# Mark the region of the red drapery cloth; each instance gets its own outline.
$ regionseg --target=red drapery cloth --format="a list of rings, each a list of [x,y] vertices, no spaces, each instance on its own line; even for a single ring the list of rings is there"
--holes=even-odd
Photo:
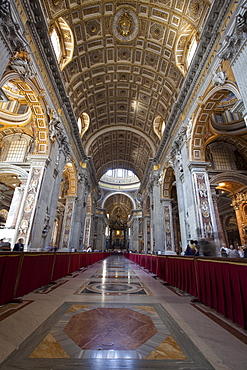
[[[226,261],[202,260],[198,259],[197,263],[198,285],[198,300],[215,310],[239,325],[245,329],[247,329],[247,263],[240,263],[233,261],[230,262]]]
[[[19,264],[20,264],[21,257],[21,253],[15,253],[11,252],[7,254],[0,254],[0,293],[1,291],[0,298],[0,305],[4,304],[14,298],[14,293],[17,277]]]
[[[54,254],[48,253],[23,253],[22,256],[23,259],[20,273],[18,281],[18,284],[16,292],[15,297],[20,297],[30,292],[47,284],[51,281],[51,276],[54,259]]]
[[[195,297],[197,297],[199,301],[225,316],[245,329],[247,329],[247,264],[244,259],[238,260],[225,260],[217,259],[197,258],[177,256],[156,256],[152,255],[126,254],[129,259],[147,268],[167,283],[184,291]]]

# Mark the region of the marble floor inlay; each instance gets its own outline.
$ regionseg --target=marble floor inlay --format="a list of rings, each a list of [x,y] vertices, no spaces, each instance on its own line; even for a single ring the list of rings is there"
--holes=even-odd
[[[57,281],[46,285],[39,288],[35,290],[34,289],[34,293],[41,294],[47,294],[56,289],[60,286],[66,283],[69,280],[64,280],[62,279]]]
[[[166,288],[146,272],[122,256],[114,255],[94,265],[82,273],[72,274],[73,279],[67,279],[66,284],[62,284],[55,289],[51,290],[49,295],[43,294],[38,295],[31,293],[31,299],[37,298],[37,302],[33,301],[33,305],[44,309],[48,314],[41,324],[34,329],[10,356],[3,363],[3,370],[11,370],[15,369],[24,370],[46,369],[59,370],[63,369],[108,370],[162,370],[166,369],[201,370],[214,370],[211,365],[194,343],[176,322],[161,303],[160,296]],[[53,307],[57,301],[61,302],[51,312],[47,312],[47,307]],[[36,320],[40,317],[35,310]],[[172,292],[168,292],[173,295],[180,298]],[[29,311],[31,316],[33,311]]]
[[[29,356],[29,358],[57,358],[100,358],[106,358],[125,359],[128,352],[128,358],[141,359],[186,359],[186,355],[172,334],[169,326],[162,320],[157,311],[156,305],[144,306],[139,306],[119,304],[89,305],[66,304],[68,308],[67,312],[60,318],[58,322],[38,345]],[[49,343],[53,343],[49,350]],[[170,317],[166,314],[166,319]]]
[[[82,287],[76,294],[101,294],[114,295],[131,294],[146,295],[150,295],[150,293],[143,283],[139,283],[133,282],[129,283],[117,282],[108,281],[110,282],[104,282],[104,283],[92,281],[92,282],[87,283],[86,286]]]
[[[177,325],[163,307],[159,304],[117,304],[110,303],[100,304],[69,302],[65,302],[28,340],[25,344],[25,351],[20,349],[19,358],[25,360],[25,369],[35,369],[36,361],[55,360],[59,362],[51,362],[49,368],[60,369],[54,365],[63,360],[70,361],[77,359],[77,363],[86,368],[87,361],[93,360],[134,360],[152,370],[152,361],[157,361],[158,369],[172,368],[178,361],[183,369],[213,369],[182,330]]]
[[[17,303],[11,302],[9,303],[0,307],[0,321],[1,321],[12,315],[18,311],[22,309],[33,302],[35,301],[31,300],[22,300],[21,298],[20,302],[15,302]]]

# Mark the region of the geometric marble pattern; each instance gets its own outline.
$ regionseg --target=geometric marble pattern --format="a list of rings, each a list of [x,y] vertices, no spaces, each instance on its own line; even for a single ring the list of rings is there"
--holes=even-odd
[[[160,303],[152,303],[153,295],[140,280],[135,281],[138,276],[131,268],[134,264],[121,256],[112,256],[101,262],[103,268],[93,273],[90,278],[83,279],[79,276],[75,278],[85,282],[78,290],[73,302],[64,300],[58,307],[5,361],[3,368],[7,370],[16,369],[30,370],[39,369],[48,369],[59,370],[66,369],[109,370],[132,369],[139,370],[188,369],[200,369],[208,370],[213,368],[190,339],[182,330]],[[91,295],[83,295],[86,288]],[[122,294],[126,300],[117,297]],[[120,275],[125,277],[118,280]],[[122,304],[116,300],[121,299]],[[135,296],[138,303],[135,303]],[[64,289],[62,285],[59,289]]]
[[[26,340],[14,356],[18,366],[19,360],[21,369],[33,369],[37,368],[48,369],[76,368],[81,369],[95,369],[102,365],[102,369],[106,369],[105,364],[107,359],[108,369],[132,368],[133,364],[135,369],[213,369],[196,347],[166,311],[161,304],[150,304],[146,305],[126,304],[87,303],[65,302],[49,319]],[[93,358],[95,367],[90,367],[90,362]],[[67,360],[66,364],[58,362]],[[20,364],[25,362],[25,367]]]
[[[25,307],[33,302],[33,300],[22,300],[21,298],[20,302],[11,302],[4,305],[0,307],[0,321],[1,321],[12,315],[18,311]]]
[[[138,283],[134,282],[128,283],[111,281],[102,283],[101,282],[97,282],[91,281],[93,282],[87,282],[85,287],[80,288],[77,294],[104,294],[111,295],[134,294],[149,295],[151,294],[148,290],[144,285],[143,283]]]
[[[88,310],[88,309],[81,310],[80,313],[73,313],[68,323],[64,329],[64,333],[68,335],[82,350],[134,350],[146,342],[157,333],[157,331],[150,317],[147,315],[128,308],[113,308],[99,307]]]
[[[50,283],[35,290],[34,289],[34,293],[43,294],[47,294],[49,293],[60,286],[67,282],[69,280],[65,280],[61,279],[55,282]]]
[[[64,300],[42,325],[37,329],[6,359],[5,364],[2,368],[7,370],[14,369],[32,370],[37,369],[51,369],[55,370],[70,369],[96,370],[141,369],[151,370],[176,369],[213,369],[209,363],[189,338],[172,318],[160,303],[150,303],[150,297],[145,285],[139,281],[134,281],[138,276],[131,268],[133,264],[121,256],[112,256],[104,260],[100,271],[93,273],[78,290],[80,302]],[[125,295],[127,301],[118,302],[118,297],[109,298],[111,294]],[[90,295],[83,296],[84,289],[91,289]],[[145,294],[141,295],[140,291],[145,290]],[[93,278],[102,274],[102,278]],[[135,296],[139,303],[134,303]],[[90,301],[85,301],[86,296]],[[134,279],[128,279],[132,275]],[[112,277],[106,279],[107,275]],[[76,278],[80,281],[80,277]]]

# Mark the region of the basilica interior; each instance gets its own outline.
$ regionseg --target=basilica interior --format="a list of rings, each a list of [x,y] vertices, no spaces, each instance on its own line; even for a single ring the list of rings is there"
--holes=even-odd
[[[220,256],[222,248],[247,246],[247,0],[217,0],[101,0],[0,0],[0,240],[0,292],[0,328],[7,347],[0,346],[0,368],[9,369],[73,369],[205,369],[231,370],[238,363],[239,370],[246,368],[246,258],[230,262]],[[201,243],[208,241],[213,247],[208,259],[184,257],[184,252],[192,239]],[[22,240],[24,253],[12,252],[17,240]],[[227,351],[232,344],[235,353]]]
[[[15,2],[7,0],[1,3],[0,126],[1,161],[0,166],[0,237],[13,244],[20,238],[24,239],[24,251],[40,250],[50,246],[56,250],[64,247],[79,251],[89,248],[101,251],[115,250],[175,254],[182,254],[190,239],[211,238],[217,246],[244,245],[246,241],[247,186],[246,141],[246,95],[245,72],[246,11],[245,2],[185,0],[117,2],[36,0]]]

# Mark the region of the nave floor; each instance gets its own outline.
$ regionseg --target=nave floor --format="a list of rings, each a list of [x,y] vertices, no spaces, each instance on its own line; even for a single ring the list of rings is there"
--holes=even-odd
[[[247,368],[247,358],[246,345],[191,304],[192,297],[186,294],[178,294],[142,268],[120,255],[112,255],[107,259],[59,280],[56,285],[50,285],[24,296],[22,303],[3,306],[0,310],[0,369],[88,369],[97,370],[144,369],[148,370],[179,369],[234,369],[243,370]],[[242,336],[247,334],[240,329]]]

